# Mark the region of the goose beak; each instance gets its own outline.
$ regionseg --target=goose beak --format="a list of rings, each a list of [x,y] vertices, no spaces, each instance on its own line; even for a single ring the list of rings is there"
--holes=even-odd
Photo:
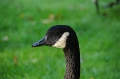
[[[36,47],[43,46],[45,43],[45,37],[42,38],[42,39],[37,42],[33,43],[32,46],[32,47]]]

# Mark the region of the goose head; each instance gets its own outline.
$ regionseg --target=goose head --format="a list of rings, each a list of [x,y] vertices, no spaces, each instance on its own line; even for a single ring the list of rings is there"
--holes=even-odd
[[[66,48],[66,47],[69,42],[68,43],[69,40],[67,39],[70,39],[70,36],[73,35],[72,39],[70,40],[73,41],[74,44],[74,34],[73,36],[74,32],[71,27],[70,27],[66,25],[54,25],[56,26],[51,26],[53,27],[49,28],[45,36],[41,39],[33,44],[32,47],[46,46],[50,46],[58,48]]]

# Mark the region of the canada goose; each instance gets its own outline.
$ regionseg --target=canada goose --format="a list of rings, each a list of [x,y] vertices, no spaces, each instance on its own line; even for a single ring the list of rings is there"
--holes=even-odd
[[[66,25],[54,25],[56,26],[51,26],[53,27],[49,28],[46,34],[42,39],[37,42],[35,42],[32,46],[32,47],[45,46],[50,46],[54,47],[61,48],[63,49],[66,61],[66,72],[64,78],[65,79],[79,79],[80,77],[80,56],[79,45],[77,37],[75,32],[70,26]]]

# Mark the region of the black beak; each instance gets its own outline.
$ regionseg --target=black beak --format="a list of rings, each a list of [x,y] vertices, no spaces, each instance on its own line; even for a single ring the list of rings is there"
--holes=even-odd
[[[42,39],[37,42],[33,43],[32,46],[32,47],[36,47],[43,46],[45,43],[46,37],[43,37]]]

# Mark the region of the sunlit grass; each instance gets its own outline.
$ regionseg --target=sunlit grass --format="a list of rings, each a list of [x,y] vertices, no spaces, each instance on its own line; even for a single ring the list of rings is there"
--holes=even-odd
[[[83,1],[72,0],[68,1],[68,0],[57,1],[53,0],[20,0],[16,1],[12,0],[6,0],[2,1],[2,0],[0,2],[0,58],[0,79],[52,79],[63,79],[65,71],[65,63],[64,54],[62,50],[63,49],[59,49],[48,47],[33,48],[31,47],[32,43],[33,43],[38,40],[44,36],[48,28],[52,26],[52,25],[61,24],[65,24],[69,25],[76,31],[79,41],[81,53],[81,79],[119,79],[120,77],[120,57],[119,59],[120,53],[119,54],[120,49],[120,15],[118,15],[119,11],[119,7],[120,6],[109,9],[102,9],[101,13],[107,12],[107,16],[97,15],[96,14],[95,8],[92,2],[91,1],[87,1],[81,0]],[[105,2],[101,1],[101,4]]]

